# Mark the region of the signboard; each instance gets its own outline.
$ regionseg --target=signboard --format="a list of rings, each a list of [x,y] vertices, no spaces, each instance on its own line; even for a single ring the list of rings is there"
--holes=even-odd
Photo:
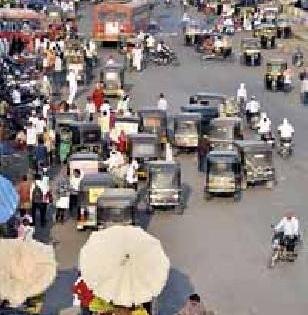
[[[90,188],[89,191],[89,203],[91,204],[95,204],[100,195],[104,192],[104,188],[100,187],[96,187],[94,188]]]
[[[105,25],[105,31],[107,35],[118,35],[119,33],[119,23],[115,21],[116,22],[106,22]]]

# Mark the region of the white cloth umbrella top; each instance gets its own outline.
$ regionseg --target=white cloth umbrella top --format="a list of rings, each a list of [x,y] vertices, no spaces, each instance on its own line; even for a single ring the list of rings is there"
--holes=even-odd
[[[56,261],[53,247],[33,240],[29,241],[25,241],[18,239],[0,239],[0,299],[8,299],[11,305],[16,306],[20,305],[29,297],[35,296],[46,290],[56,277]]]
[[[150,235],[140,228],[131,226],[114,226],[104,230],[92,233],[88,241],[81,250],[80,257],[80,270],[85,281],[97,296],[108,301],[112,301],[115,305],[126,306],[139,305],[143,303],[151,301],[153,297],[158,296],[164,287],[167,281],[170,265],[169,259],[164,252],[159,240]]]

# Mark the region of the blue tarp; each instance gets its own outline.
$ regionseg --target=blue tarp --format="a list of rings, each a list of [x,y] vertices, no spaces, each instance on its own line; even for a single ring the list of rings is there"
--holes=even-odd
[[[15,212],[18,205],[19,199],[19,197],[11,181],[0,175],[0,224],[6,223]]]

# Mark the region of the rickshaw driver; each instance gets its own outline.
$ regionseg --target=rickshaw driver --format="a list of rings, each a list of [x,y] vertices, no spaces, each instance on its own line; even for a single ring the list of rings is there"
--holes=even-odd
[[[261,117],[259,122],[258,125],[258,132],[260,136],[261,134],[261,138],[265,135],[270,133],[271,131],[271,121],[269,117],[267,117],[266,113],[261,113]]]
[[[112,149],[112,151],[110,153],[110,157],[105,162],[108,166],[108,170],[109,172],[117,168],[119,168],[125,164],[124,158],[122,154],[118,151],[114,149]]]
[[[260,109],[260,102],[256,100],[256,98],[255,96],[251,96],[251,98],[249,102],[247,102],[246,107],[246,115],[247,121],[248,123],[252,120],[251,119],[252,114],[256,114],[259,113]]]
[[[223,42],[220,36],[219,36],[215,39],[214,46],[215,52],[222,53],[222,51],[224,47]]]

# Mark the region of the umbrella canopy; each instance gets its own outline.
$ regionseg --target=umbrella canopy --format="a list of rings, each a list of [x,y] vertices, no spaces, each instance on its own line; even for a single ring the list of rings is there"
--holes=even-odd
[[[0,224],[5,223],[9,220],[9,219],[15,212],[18,204],[19,198],[17,193],[11,181],[0,175]]]
[[[104,230],[92,233],[89,239],[81,250],[79,261],[81,273],[85,281],[97,296],[120,306],[126,306],[139,305],[152,300],[152,298],[159,295],[166,283],[168,276],[170,265],[169,259],[164,252],[159,240],[150,235],[140,228],[131,226],[114,226]]]
[[[54,251],[53,247],[36,241],[25,241],[18,239],[0,239],[0,299],[8,299],[11,305],[16,306],[21,304],[29,297],[35,296],[46,290],[56,277],[56,264]]]

